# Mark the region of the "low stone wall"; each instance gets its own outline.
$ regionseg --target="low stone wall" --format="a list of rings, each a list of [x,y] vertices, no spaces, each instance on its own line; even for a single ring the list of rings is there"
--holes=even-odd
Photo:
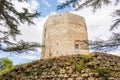
[[[25,64],[18,66],[10,72],[6,74],[0,76],[0,80],[120,80],[120,57],[107,54],[101,53],[92,53],[89,55],[78,55],[66,56],[62,56],[58,58],[49,59],[43,60],[34,61],[31,63]]]

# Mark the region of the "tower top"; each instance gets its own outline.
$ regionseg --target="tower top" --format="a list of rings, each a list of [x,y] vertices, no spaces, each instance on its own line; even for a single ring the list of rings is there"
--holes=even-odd
[[[81,23],[81,21],[85,21],[83,17],[78,15],[67,12],[65,12],[65,13],[53,15],[48,17],[48,18],[45,24],[44,23],[44,27],[48,28],[46,27],[49,26],[47,25],[52,26],[59,24],[72,24],[81,25],[80,21]]]
[[[72,16],[77,17],[79,16],[77,15],[69,12],[65,12],[63,13],[62,13],[54,15],[48,16],[51,17],[60,17],[67,16],[71,16],[74,17]],[[78,17],[83,18],[84,17],[80,16]]]

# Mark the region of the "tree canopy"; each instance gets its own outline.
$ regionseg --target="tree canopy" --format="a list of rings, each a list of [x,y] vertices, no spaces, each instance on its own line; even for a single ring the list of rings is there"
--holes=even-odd
[[[6,58],[0,58],[0,74],[5,73],[9,71],[14,67],[13,63],[10,59]]]
[[[4,36],[0,36],[0,43],[3,42],[1,43],[6,43],[8,46],[9,47],[5,49],[1,48],[0,49],[0,50],[9,51],[16,51],[20,52],[25,50],[27,51],[32,50],[34,49],[35,51],[35,47],[40,47],[40,44],[33,42],[32,43],[30,42],[19,41],[16,44],[16,42],[14,43],[9,41],[9,37],[10,39],[11,37],[15,40],[13,41],[16,41],[16,36],[21,34],[20,29],[19,31],[18,26],[22,26],[20,24],[28,23],[30,26],[30,24],[34,24],[33,19],[36,17],[40,16],[40,13],[36,11],[37,12],[31,13],[27,8],[23,8],[23,11],[20,12],[18,9],[17,11],[13,3],[14,0],[0,0],[0,27],[4,27],[7,29],[4,29],[0,28],[0,34]],[[29,2],[29,0],[16,0],[20,3],[25,2]]]

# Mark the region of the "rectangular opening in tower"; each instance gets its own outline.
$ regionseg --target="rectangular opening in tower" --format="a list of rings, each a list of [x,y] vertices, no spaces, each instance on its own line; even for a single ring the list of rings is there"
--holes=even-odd
[[[75,44],[75,52],[79,52],[79,44]]]

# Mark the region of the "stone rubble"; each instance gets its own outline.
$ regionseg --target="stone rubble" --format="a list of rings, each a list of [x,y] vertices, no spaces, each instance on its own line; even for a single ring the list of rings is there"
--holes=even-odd
[[[33,62],[21,65],[20,65],[15,68],[10,72],[2,75],[0,75],[0,80],[120,80],[120,57],[104,53],[99,53],[95,52],[93,53],[89,53],[91,54],[86,56],[90,56],[90,59],[85,57],[83,58],[82,55],[63,56],[62,56],[58,58],[47,59],[43,60],[43,59],[39,61],[33,61]],[[82,62],[83,59],[83,63]]]

